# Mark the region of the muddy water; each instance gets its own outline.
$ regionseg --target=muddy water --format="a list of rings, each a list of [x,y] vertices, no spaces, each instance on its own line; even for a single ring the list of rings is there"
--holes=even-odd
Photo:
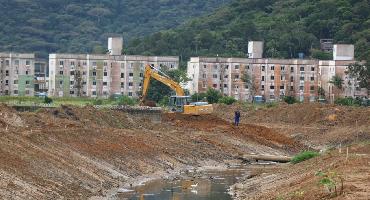
[[[219,170],[206,171],[191,178],[184,178],[180,180],[157,180],[146,183],[143,185],[132,189],[132,191],[118,194],[119,199],[136,200],[232,200],[231,196],[227,193],[230,186],[236,183],[238,180],[249,172],[246,168],[239,167],[221,171]]]

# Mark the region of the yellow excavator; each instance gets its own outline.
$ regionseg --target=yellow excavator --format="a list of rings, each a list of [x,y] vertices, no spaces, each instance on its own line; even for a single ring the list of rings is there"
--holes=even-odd
[[[145,101],[150,83],[150,79],[153,78],[168,86],[176,92],[176,96],[171,96],[170,98],[169,107],[171,112],[180,113],[188,115],[200,115],[211,114],[213,111],[213,106],[207,102],[191,102],[191,96],[185,96],[184,90],[179,83],[175,82],[168,76],[159,70],[154,67],[150,65],[146,65],[145,70],[143,88],[141,99],[141,105],[145,104]]]

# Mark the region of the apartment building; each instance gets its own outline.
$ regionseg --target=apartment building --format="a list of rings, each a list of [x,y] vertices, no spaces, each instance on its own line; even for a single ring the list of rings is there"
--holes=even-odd
[[[0,53],[0,95],[19,96],[34,96],[34,76],[35,58],[35,54],[7,53]]]
[[[353,45],[334,45],[334,61],[322,61],[310,59],[280,59],[262,58],[263,52],[263,42],[250,42],[248,50],[249,58],[193,57],[188,63],[188,76],[192,79],[187,86],[191,94],[207,92],[208,88],[213,88],[228,96],[232,96],[239,100],[251,100],[253,96],[261,95],[268,101],[273,101],[280,100],[285,96],[293,96],[303,102],[315,101],[318,97],[318,92],[320,86],[327,92],[326,98],[333,101],[334,97],[333,85],[329,83],[330,79],[336,74],[340,75],[347,83],[353,81],[344,73],[347,67],[350,63],[354,63],[353,51]],[[345,87],[340,96],[347,96],[364,95],[365,90],[357,88],[355,92],[350,92],[350,87]],[[244,82],[247,75],[249,83]]]
[[[133,97],[138,97],[141,92],[145,65],[148,64],[160,68],[177,69],[179,64],[179,57],[173,57],[148,56],[132,55],[122,55],[122,38],[108,38],[108,46],[109,54],[99,55],[93,54],[49,54],[49,96],[68,97],[100,97],[107,98],[112,95],[121,94]]]

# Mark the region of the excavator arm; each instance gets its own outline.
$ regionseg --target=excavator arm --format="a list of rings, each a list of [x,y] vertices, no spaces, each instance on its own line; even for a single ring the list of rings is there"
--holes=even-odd
[[[176,82],[172,80],[168,77],[159,73],[159,71],[155,70],[155,68],[150,65],[146,65],[145,70],[143,86],[143,89],[141,98],[141,102],[144,102],[147,95],[148,90],[150,83],[150,79],[151,77],[157,80],[166,85],[175,91],[177,96],[184,96],[185,94],[183,88]]]

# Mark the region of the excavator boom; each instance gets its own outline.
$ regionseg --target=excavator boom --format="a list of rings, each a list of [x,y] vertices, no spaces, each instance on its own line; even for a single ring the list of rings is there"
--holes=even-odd
[[[145,70],[142,95],[141,98],[141,104],[145,106],[145,100],[147,95],[151,77],[157,80],[166,85],[172,89],[176,92],[176,96],[171,96],[170,101],[171,111],[176,112],[180,112],[184,114],[195,115],[209,114],[213,112],[213,106],[205,102],[201,104],[193,103],[190,102],[190,97],[185,95],[184,89],[182,88],[180,84],[174,81],[169,77],[155,68],[150,65],[146,65]]]

